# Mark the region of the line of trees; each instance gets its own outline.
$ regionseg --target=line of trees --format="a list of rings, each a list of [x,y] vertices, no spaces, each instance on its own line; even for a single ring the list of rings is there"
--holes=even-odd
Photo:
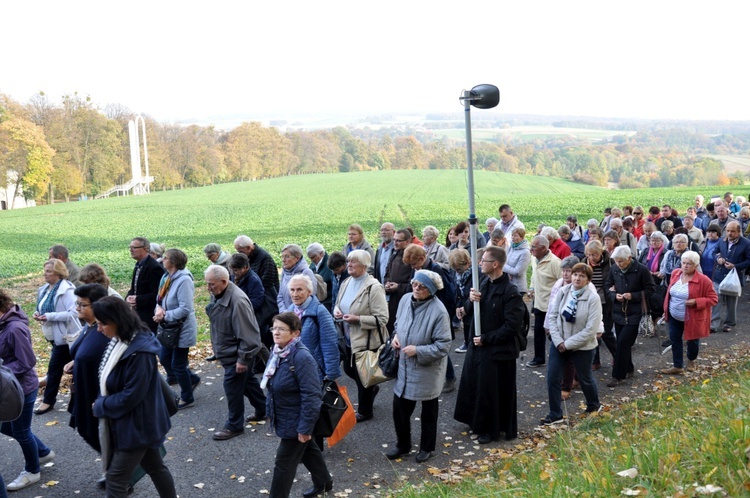
[[[212,126],[184,126],[158,122],[146,116],[150,171],[155,178],[155,188],[170,189],[233,181],[248,181],[285,175],[391,169],[452,169],[465,167],[464,143],[443,137],[439,129],[387,127],[369,128],[335,128],[327,130],[285,132],[250,121],[228,131],[217,130]],[[7,178],[10,171],[27,197],[39,201],[82,196],[92,196],[129,179],[128,121],[135,115],[123,105],[97,106],[90,98],[76,94],[64,96],[59,103],[52,103],[43,92],[22,104],[0,94],[0,178]],[[750,133],[739,132],[714,135],[681,128],[658,128],[615,137],[611,142],[599,143],[568,137],[522,141],[498,134],[495,140],[475,143],[475,167],[492,171],[562,177],[599,186],[615,181],[623,188],[682,185],[735,184],[745,182],[742,174],[727,175],[722,163],[703,154],[736,154],[750,151]]]

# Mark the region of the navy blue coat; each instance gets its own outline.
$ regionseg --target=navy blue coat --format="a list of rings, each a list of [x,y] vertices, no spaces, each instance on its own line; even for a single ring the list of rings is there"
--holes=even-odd
[[[338,334],[332,316],[324,306],[319,301],[314,295],[309,297],[311,301],[301,316],[302,325],[301,336],[301,342],[307,347],[319,366],[321,381],[325,375],[333,381],[341,375],[340,366],[340,355],[338,347]],[[294,311],[293,305],[286,311]]]
[[[298,434],[311,435],[320,412],[322,389],[317,363],[308,349],[299,341],[295,350],[288,356],[280,361],[275,373],[270,379],[267,385],[266,412],[270,419],[271,426],[275,428],[277,436],[284,439],[297,439]]]
[[[136,336],[108,377],[106,383],[108,395],[98,397],[94,403],[93,412],[96,417],[108,417],[110,421],[113,449],[122,451],[148,447],[155,448],[162,444],[171,427],[170,419],[162,392],[157,366],[156,355],[161,351],[161,346],[154,334],[148,331],[141,331]]]
[[[721,257],[734,264],[742,287],[745,282],[744,275],[745,271],[750,265],[750,240],[744,237],[740,236],[737,243],[733,244],[731,251],[728,246],[728,242],[726,238],[721,239],[714,250],[714,261]],[[715,264],[712,277],[713,282],[720,283],[730,271],[722,265]]]

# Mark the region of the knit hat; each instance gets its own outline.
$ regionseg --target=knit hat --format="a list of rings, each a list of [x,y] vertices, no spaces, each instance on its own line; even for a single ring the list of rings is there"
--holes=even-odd
[[[437,290],[443,289],[443,284],[442,279],[437,273],[427,270],[420,270],[415,273],[412,283],[416,281],[426,287],[430,295],[434,295]]]

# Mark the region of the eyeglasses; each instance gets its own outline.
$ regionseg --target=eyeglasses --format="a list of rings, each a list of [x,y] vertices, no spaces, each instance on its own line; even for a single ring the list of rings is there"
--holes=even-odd
[[[492,260],[482,259],[481,258],[480,263],[493,263],[497,261],[498,260]]]
[[[393,241],[396,242],[400,242],[398,243],[404,242],[407,240],[405,239],[398,239],[394,238]]]
[[[290,329],[281,327],[272,327],[269,329],[273,332],[277,332],[279,333],[286,332],[290,332]]]
[[[92,306],[91,304],[87,304],[80,302],[76,301],[75,304],[76,308],[80,308],[84,309]]]
[[[144,246],[129,246],[129,248],[131,251],[139,249],[142,249],[146,247]]]
[[[632,214],[637,215],[642,215],[645,213],[641,212],[635,212]]]

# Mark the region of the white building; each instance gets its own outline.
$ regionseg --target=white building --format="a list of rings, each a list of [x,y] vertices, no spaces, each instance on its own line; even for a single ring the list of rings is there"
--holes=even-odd
[[[17,209],[19,208],[32,207],[36,205],[34,199],[28,200],[24,199],[21,189],[16,192],[17,173],[9,170],[5,189],[0,189],[0,210]]]

